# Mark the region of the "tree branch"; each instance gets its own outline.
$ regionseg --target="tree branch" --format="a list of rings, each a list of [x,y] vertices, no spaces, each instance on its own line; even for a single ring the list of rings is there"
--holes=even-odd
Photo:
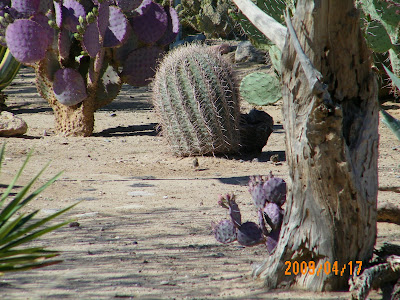
[[[286,35],[287,31],[285,27],[264,12],[259,8],[250,0],[232,0],[236,5],[254,26],[259,30],[269,39],[282,51],[285,43]]]
[[[332,101],[329,93],[327,89],[327,85],[322,82],[323,77],[321,73],[315,68],[310,60],[306,55],[303,50],[298,39],[295,31],[291,22],[288,12],[284,13],[285,19],[290,36],[292,44],[297,54],[297,58],[298,58],[301,64],[308,82],[311,93],[322,99],[326,105],[333,106]]]

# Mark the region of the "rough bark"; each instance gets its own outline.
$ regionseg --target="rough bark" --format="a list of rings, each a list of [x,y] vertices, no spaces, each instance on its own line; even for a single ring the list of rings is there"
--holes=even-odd
[[[48,77],[49,72],[46,68],[48,67],[46,63],[39,63],[35,68],[37,89],[40,94],[49,104],[53,110],[55,118],[55,131],[59,134],[67,136],[89,136],[92,134],[94,127],[94,113],[95,111],[93,95],[89,94],[87,98],[79,104],[71,106],[67,106],[62,104],[57,101],[53,93],[52,82]]]
[[[265,279],[266,288],[276,288],[290,286],[320,291],[348,288],[349,262],[361,261],[365,263],[371,258],[376,238],[376,206],[378,186],[377,178],[378,130],[377,84],[371,69],[371,58],[359,26],[359,16],[351,0],[320,1],[316,0],[299,0],[293,22],[302,48],[314,67],[322,74],[322,80],[327,85],[332,103],[327,104],[322,97],[311,93],[309,83],[291,42],[287,38],[282,57],[283,109],[286,138],[286,154],[290,175],[286,211],[278,245],[274,252],[263,264],[256,268],[254,274]],[[309,272],[286,275],[287,261],[300,263],[314,261],[316,270],[323,270],[318,274]],[[339,274],[323,272],[326,261],[332,265],[337,262]],[[345,270],[341,276],[340,272],[345,265]]]

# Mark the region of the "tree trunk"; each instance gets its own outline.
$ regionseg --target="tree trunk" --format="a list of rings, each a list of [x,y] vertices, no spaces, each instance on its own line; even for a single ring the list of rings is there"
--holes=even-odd
[[[264,279],[267,288],[294,287],[317,291],[347,289],[349,276],[358,261],[366,262],[372,257],[376,236],[378,178],[377,173],[378,141],[378,109],[376,80],[371,70],[371,58],[359,26],[359,17],[352,0],[299,0],[293,21],[293,25],[303,50],[317,70],[321,72],[333,103],[327,104],[317,95],[311,94],[309,84],[289,36],[283,49],[282,68],[284,125],[286,133],[286,155],[289,167],[289,176],[286,211],[278,244],[274,252],[253,272]],[[315,262],[315,272],[313,272],[311,261]]]

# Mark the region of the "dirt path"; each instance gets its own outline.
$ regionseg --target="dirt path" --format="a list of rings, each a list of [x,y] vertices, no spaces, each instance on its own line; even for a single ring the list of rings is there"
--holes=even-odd
[[[193,158],[178,158],[171,156],[162,137],[157,136],[155,129],[157,119],[148,100],[151,94],[146,88],[136,89],[126,85],[116,101],[96,113],[95,135],[88,138],[67,138],[54,135],[52,111],[44,100],[39,97],[34,86],[31,69],[23,69],[13,84],[4,91],[9,95],[7,103],[12,112],[20,116],[28,123],[29,129],[25,137],[4,139],[7,143],[6,159],[0,177],[1,184],[8,184],[31,148],[34,154],[19,185],[23,185],[50,160],[51,164],[38,183],[43,183],[53,175],[64,169],[62,177],[30,204],[29,210],[42,209],[41,217],[81,200],[79,205],[64,218],[76,218],[80,227],[65,227],[41,239],[37,244],[62,251],[63,263],[34,271],[5,275],[0,281],[0,299],[116,299],[120,298],[161,299],[257,299],[316,298],[320,299],[347,298],[349,293],[318,294],[291,292],[265,293],[260,283],[250,277],[251,265],[261,261],[266,254],[265,247],[243,248],[236,244],[224,245],[217,243],[213,237],[210,223],[226,217],[225,211],[217,206],[218,194],[232,192],[236,194],[245,220],[256,220],[246,184],[250,175],[267,174],[271,169],[276,176],[288,178],[284,149],[284,132],[281,121],[281,107],[279,103],[265,109],[275,120],[275,129],[261,155],[257,157],[199,157],[199,167],[193,167]],[[386,127],[381,125],[380,159],[379,163],[380,185],[400,187],[400,144]],[[379,223],[378,244],[388,241],[400,244],[400,226],[386,223]],[[400,204],[400,194],[392,191],[379,193],[379,200]],[[400,118],[400,105],[392,103],[389,112]],[[282,163],[275,165],[269,161],[270,155],[278,154]]]

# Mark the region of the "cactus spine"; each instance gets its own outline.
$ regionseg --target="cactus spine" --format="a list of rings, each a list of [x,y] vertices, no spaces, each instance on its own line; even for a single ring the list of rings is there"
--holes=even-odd
[[[239,147],[239,122],[240,114],[238,93],[234,79],[233,72],[228,63],[223,60],[220,55],[205,46],[194,45],[180,47],[169,53],[160,64],[153,83],[153,100],[156,110],[159,115],[163,134],[167,139],[174,153],[179,156],[211,154],[236,152]]]

